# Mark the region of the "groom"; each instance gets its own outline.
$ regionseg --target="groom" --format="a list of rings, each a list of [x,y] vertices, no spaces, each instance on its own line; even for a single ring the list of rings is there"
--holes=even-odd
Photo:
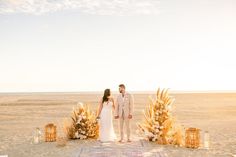
[[[124,84],[120,84],[119,86],[119,90],[120,94],[118,95],[116,104],[115,109],[115,119],[119,119],[120,139],[119,142],[123,142],[124,136],[123,127],[125,123],[126,128],[127,140],[127,142],[131,142],[130,137],[130,119],[132,119],[133,113],[133,105],[134,101],[133,100],[133,96],[125,91],[125,86]]]

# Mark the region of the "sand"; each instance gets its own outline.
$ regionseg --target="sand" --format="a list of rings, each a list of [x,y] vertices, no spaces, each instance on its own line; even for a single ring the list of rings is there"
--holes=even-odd
[[[57,147],[57,142],[49,143],[42,142],[36,145],[31,143],[34,129],[39,126],[42,131],[46,123],[53,122],[58,126],[59,135],[63,136],[62,125],[64,119],[69,117],[73,107],[79,102],[91,104],[91,108],[95,110],[102,93],[26,93],[20,94],[0,94],[0,155],[7,155],[10,157],[33,157],[46,156],[50,157],[101,156],[167,156],[171,157],[178,156],[200,156],[229,157],[236,154],[236,93],[174,93],[170,95],[175,96],[175,102],[173,105],[173,114],[179,123],[184,127],[198,127],[203,131],[209,131],[210,135],[210,150],[199,149],[195,150],[184,148],[177,148],[173,146],[163,146],[148,142],[136,134],[136,123],[142,120],[142,111],[148,101],[148,97],[152,93],[134,93],[135,105],[134,114],[132,122],[132,131],[133,143],[101,143],[95,140],[76,140],[68,141],[66,147]],[[118,136],[118,121],[114,119],[114,126]]]

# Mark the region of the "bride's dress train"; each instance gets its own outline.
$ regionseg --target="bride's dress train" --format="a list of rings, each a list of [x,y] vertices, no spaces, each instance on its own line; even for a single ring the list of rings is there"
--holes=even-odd
[[[113,126],[113,119],[112,110],[113,102],[109,101],[103,103],[103,107],[100,115],[100,120],[99,124],[100,122],[99,129],[99,140],[102,142],[115,141],[116,137]]]

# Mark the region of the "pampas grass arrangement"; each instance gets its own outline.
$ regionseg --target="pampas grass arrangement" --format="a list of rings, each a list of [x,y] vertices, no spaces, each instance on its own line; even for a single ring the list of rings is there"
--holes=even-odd
[[[169,95],[168,89],[164,89],[162,90],[159,88],[157,92],[156,99],[149,98],[149,104],[144,111],[143,116],[144,114],[144,121],[142,122],[137,124],[138,128],[138,132],[142,135],[143,135],[150,141],[156,142],[159,144],[171,144],[175,145],[182,146],[183,142],[182,133],[181,128],[174,124],[174,119],[171,114],[171,106],[174,101],[174,98],[170,96]]]
[[[92,138],[96,139],[98,137],[99,133],[98,134],[99,128],[98,123],[95,116],[90,110],[89,106],[88,105],[84,105],[81,103],[80,103],[73,109],[72,113],[71,118],[72,119],[64,121],[64,129],[68,139],[85,139]]]

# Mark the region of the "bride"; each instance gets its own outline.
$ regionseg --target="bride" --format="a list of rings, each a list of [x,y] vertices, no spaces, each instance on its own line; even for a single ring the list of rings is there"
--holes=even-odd
[[[110,89],[106,89],[104,92],[104,95],[102,99],[99,104],[97,115],[97,119],[100,119],[99,124],[99,140],[102,142],[115,141],[116,137],[113,126],[113,118],[112,111],[113,111],[115,107],[114,100],[111,96],[111,94]]]

